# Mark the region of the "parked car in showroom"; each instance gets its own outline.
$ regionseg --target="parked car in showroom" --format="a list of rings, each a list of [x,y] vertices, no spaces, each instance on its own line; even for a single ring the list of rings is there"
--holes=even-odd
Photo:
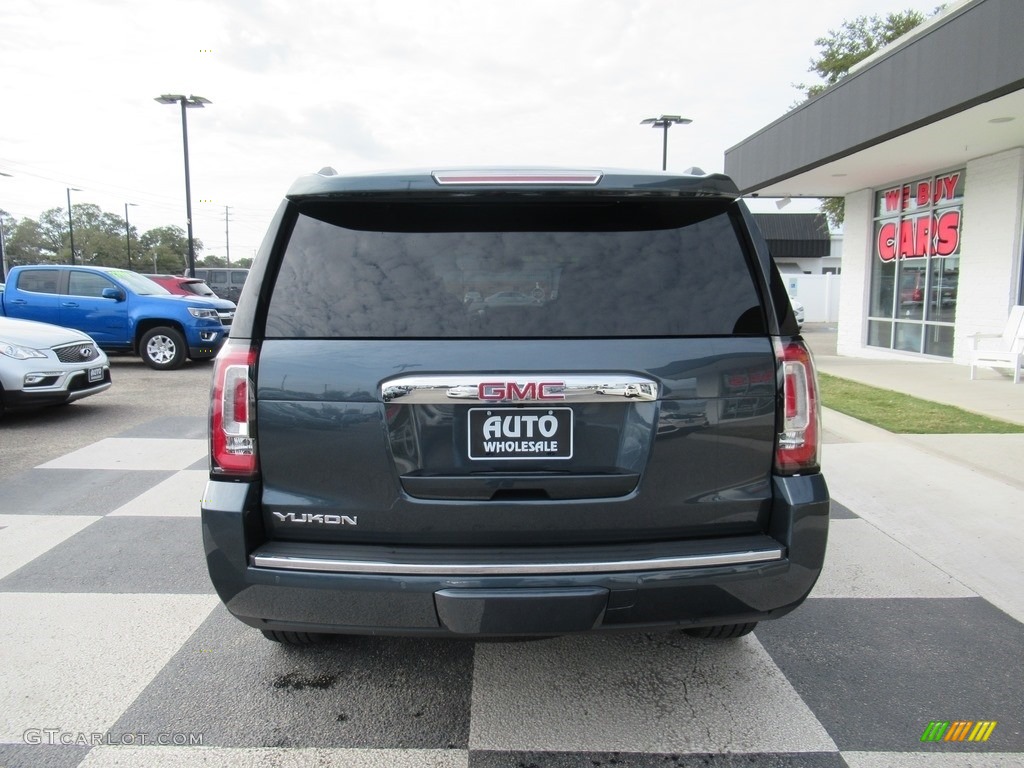
[[[40,322],[21,320],[0,316],[0,414],[7,410],[65,404],[110,389],[111,380],[108,358],[90,337],[78,331]]]
[[[234,317],[236,306],[234,302],[218,297],[203,279],[190,277],[165,274],[143,274],[147,278],[161,286],[170,293],[174,295],[196,296],[208,300],[216,309],[221,321],[224,326],[230,326]]]

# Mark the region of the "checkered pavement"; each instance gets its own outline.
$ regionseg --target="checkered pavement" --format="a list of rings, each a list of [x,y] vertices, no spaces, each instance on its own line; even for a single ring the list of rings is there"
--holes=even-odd
[[[826,568],[811,598],[796,612],[736,641],[707,642],[668,632],[592,635],[513,643],[356,637],[307,649],[278,646],[229,616],[211,589],[203,558],[198,503],[205,485],[206,453],[202,420],[162,419],[94,444],[0,482],[0,767],[340,766],[513,768],[519,766],[618,766],[624,768],[779,766],[788,768],[1005,767],[1024,765],[1024,625],[941,568],[845,506],[837,487]],[[921,743],[921,735],[932,720],[998,720],[988,742]],[[857,447],[834,443],[825,447],[837,462]]]

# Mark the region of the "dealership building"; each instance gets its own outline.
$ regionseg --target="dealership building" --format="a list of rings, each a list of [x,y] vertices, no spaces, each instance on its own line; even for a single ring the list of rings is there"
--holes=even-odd
[[[969,334],[1002,332],[1012,305],[1024,303],[1024,6],[1021,0],[967,0],[949,3],[944,11],[859,64],[843,80],[726,151],[725,170],[747,195],[778,198],[844,197],[845,211],[838,317],[838,353],[863,357],[920,356],[967,363]]]

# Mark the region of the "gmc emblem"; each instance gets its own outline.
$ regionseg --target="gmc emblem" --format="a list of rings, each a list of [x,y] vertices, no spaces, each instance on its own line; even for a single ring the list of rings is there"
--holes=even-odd
[[[522,383],[514,382],[481,382],[478,386],[478,398],[482,401],[516,401],[537,400],[541,401],[564,400],[565,396],[563,392],[565,386],[564,382],[530,382]]]

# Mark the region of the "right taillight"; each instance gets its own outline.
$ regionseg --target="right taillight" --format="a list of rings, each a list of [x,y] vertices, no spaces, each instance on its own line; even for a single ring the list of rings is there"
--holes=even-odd
[[[818,471],[820,458],[820,405],[816,375],[811,354],[802,341],[776,341],[776,353],[781,365],[783,410],[775,455],[775,468],[778,473],[789,475]]]
[[[229,341],[217,356],[213,381],[210,432],[211,469],[214,474],[237,477],[251,477],[257,473],[257,460],[256,441],[253,433],[254,413],[254,394],[253,373],[256,350],[246,344],[233,343]]]

